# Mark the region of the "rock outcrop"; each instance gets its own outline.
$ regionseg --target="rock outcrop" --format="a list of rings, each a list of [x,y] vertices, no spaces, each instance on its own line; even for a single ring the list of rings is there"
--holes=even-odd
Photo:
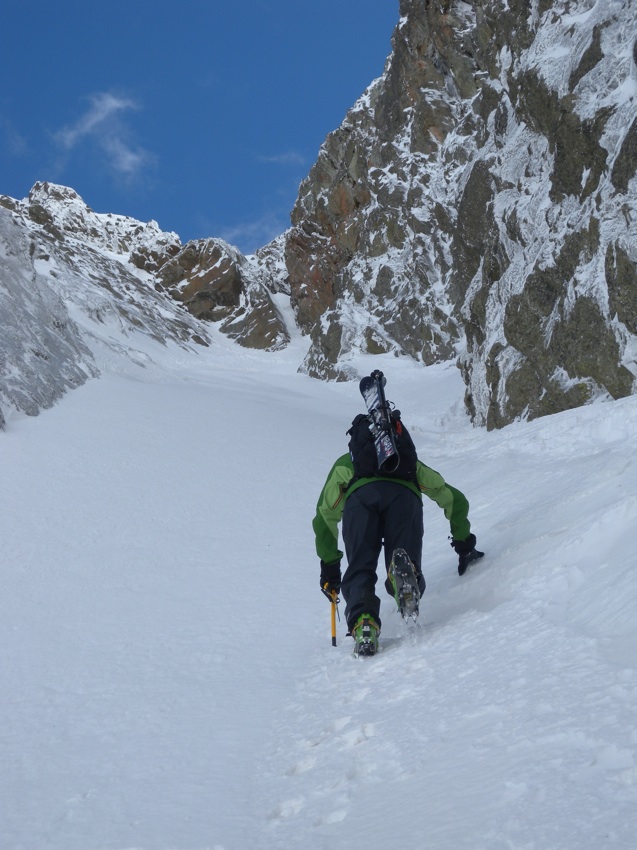
[[[212,238],[189,242],[157,271],[157,285],[183,304],[196,317],[213,322],[220,322],[220,330],[246,347],[275,350],[286,345],[290,337],[283,318],[273,302],[268,288],[264,284],[265,275],[254,262],[250,261],[236,249],[221,240]]]
[[[478,0],[472,1],[402,0],[392,51],[383,76],[376,80],[322,147],[317,163],[301,187],[285,249],[291,294],[301,328],[313,337],[303,369],[316,377],[348,378],[351,350],[403,352],[427,364],[459,354],[467,388],[467,407],[475,423],[497,428],[517,418],[552,413],[600,397],[617,398],[636,391],[637,238],[635,210],[637,198],[637,70],[634,63],[637,7],[628,0],[604,4],[583,0]]]

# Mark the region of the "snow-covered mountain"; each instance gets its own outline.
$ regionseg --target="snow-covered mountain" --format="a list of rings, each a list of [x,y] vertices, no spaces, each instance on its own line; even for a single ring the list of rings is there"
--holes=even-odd
[[[137,360],[147,357],[139,351],[139,331],[155,339],[189,349],[209,345],[210,319],[220,321],[225,334],[246,344],[274,349],[290,340],[284,320],[247,260],[223,241],[209,238],[183,246],[176,234],[162,232],[154,221],[143,223],[124,216],[94,213],[72,189],[48,183],[38,183],[22,202],[0,195],[0,427],[4,419],[3,411],[17,410],[32,414],[52,404],[68,387],[76,387],[105,369],[113,369],[121,358]]]
[[[90,211],[73,190],[40,182],[23,201],[0,196],[0,404],[34,412],[99,369],[91,340],[118,352],[126,351],[126,329],[133,325],[183,345],[205,344],[211,321],[243,345],[274,351],[288,344],[297,326],[311,342],[299,368],[314,377],[342,380],[356,376],[353,360],[359,353],[406,355],[425,365],[457,358],[466,384],[466,406],[473,422],[491,428],[604,399],[628,396],[637,389],[637,48],[637,7],[632,0],[443,0],[403,0],[386,67],[323,145],[292,212],[292,228],[249,258],[214,237],[182,245],[177,235],[161,233],[157,225]]]

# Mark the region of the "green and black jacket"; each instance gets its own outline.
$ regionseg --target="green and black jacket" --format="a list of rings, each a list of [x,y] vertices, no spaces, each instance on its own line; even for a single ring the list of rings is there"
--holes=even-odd
[[[440,474],[419,461],[417,465],[417,484],[406,480],[383,477],[353,479],[355,475],[352,461],[349,453],[338,458],[328,476],[319,498],[313,525],[315,535],[317,556],[325,563],[333,563],[343,558],[343,553],[338,547],[338,525],[342,517],[345,501],[356,489],[373,481],[394,481],[407,487],[420,497],[424,494],[434,501],[443,511],[450,524],[451,535],[456,540],[464,540],[470,535],[470,524],[468,518],[469,505],[465,496],[458,490],[446,483]]]

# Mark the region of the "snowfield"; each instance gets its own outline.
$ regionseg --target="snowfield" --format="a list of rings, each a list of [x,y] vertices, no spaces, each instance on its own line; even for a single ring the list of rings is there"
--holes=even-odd
[[[637,597],[635,530],[637,526],[637,397],[583,408],[493,433],[473,429],[463,411],[461,375],[452,363],[428,368],[388,356],[353,361],[362,375],[380,366],[424,461],[469,496],[473,528],[487,556],[459,579],[443,514],[426,500],[424,570],[428,585],[418,626],[405,625],[383,590],[381,653],[372,659],[355,659],[341,619],[336,649],[331,646],[329,606],[320,593],[311,522],[320,489],[334,459],[346,449],[345,431],[362,405],[356,384],[326,384],[296,373],[303,341],[278,354],[250,353],[215,335],[213,347],[197,354],[143,340],[145,368],[123,360],[36,418],[14,415],[0,435],[0,538],[2,542],[0,742],[0,849],[23,850],[326,850],[426,848],[430,850],[632,850],[637,844]]]

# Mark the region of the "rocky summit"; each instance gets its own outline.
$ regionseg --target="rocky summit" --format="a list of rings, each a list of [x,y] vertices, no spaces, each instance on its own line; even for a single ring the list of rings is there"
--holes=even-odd
[[[301,185],[288,231],[250,257],[214,237],[185,244],[151,223],[92,212],[73,190],[47,183],[37,183],[26,200],[0,197],[0,403],[33,413],[96,372],[95,342],[134,358],[136,347],[99,331],[107,319],[125,334],[139,331],[189,348],[207,344],[207,329],[212,322],[240,344],[274,351],[291,338],[277,298],[289,299],[298,328],[309,337],[309,349],[300,369],[317,378],[342,381],[357,377],[351,364],[356,353],[394,353],[426,364],[456,359],[466,382],[466,408],[475,425],[498,428],[520,418],[534,418],[600,399],[617,399],[637,391],[637,5],[631,0],[402,0],[387,65],[321,147],[317,161]]]

